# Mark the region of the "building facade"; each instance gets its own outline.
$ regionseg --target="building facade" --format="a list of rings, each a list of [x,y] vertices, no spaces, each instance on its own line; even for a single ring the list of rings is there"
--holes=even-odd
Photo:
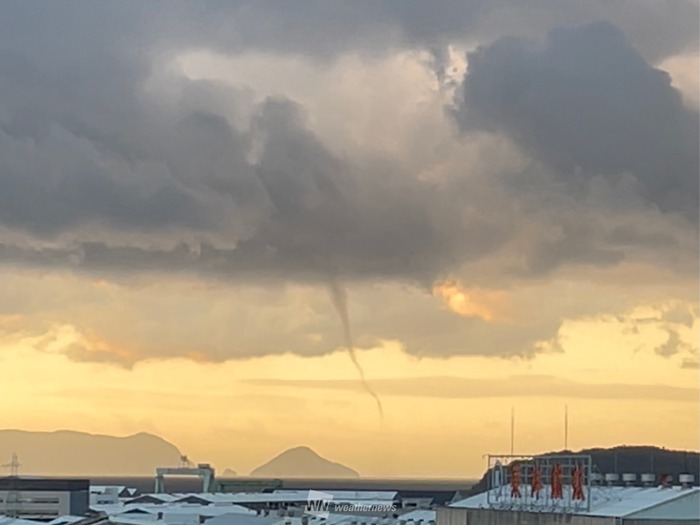
[[[90,489],[89,480],[65,479],[36,479],[12,477],[0,478],[0,513],[10,517],[35,518],[44,518],[68,515],[81,516],[86,515],[89,511]]]

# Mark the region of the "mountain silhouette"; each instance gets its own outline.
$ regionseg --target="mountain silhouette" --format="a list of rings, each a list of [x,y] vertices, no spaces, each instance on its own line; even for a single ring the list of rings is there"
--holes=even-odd
[[[308,447],[300,446],[285,451],[252,471],[250,476],[259,477],[281,477],[288,478],[292,477],[321,478],[354,478],[359,477],[359,473],[343,465],[327,460]]]
[[[674,483],[678,483],[678,475],[682,473],[694,474],[697,483],[700,478],[700,454],[696,451],[688,451],[672,450],[651,446],[619,446],[610,448],[598,448],[584,449],[577,452],[565,451],[547,452],[537,456],[544,457],[554,455],[589,455],[596,470],[601,473],[628,473],[640,475],[646,473],[656,474],[658,480],[662,474],[669,474],[673,476]],[[470,489],[468,495],[476,494],[487,490],[490,470],[486,471],[479,482]]]
[[[17,454],[20,465],[19,473],[23,476],[42,475],[84,476],[135,476],[144,475],[153,476],[158,466],[177,466],[181,455],[177,447],[157,436],[145,432],[125,437],[98,435],[66,430],[51,432],[37,432],[18,430],[0,430],[0,465],[9,463],[13,453]]]

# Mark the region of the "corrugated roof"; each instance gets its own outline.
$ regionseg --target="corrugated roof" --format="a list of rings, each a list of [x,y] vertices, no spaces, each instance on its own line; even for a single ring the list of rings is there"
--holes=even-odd
[[[425,523],[432,521],[436,519],[436,510],[420,509],[416,509],[400,515],[400,520],[412,521],[417,522],[415,521],[421,520]]]
[[[274,516],[269,516],[265,517],[261,516],[246,516],[222,514],[222,515],[207,520],[207,525],[231,525],[231,523],[235,523],[237,525],[284,525],[285,519]]]
[[[321,490],[320,492],[333,496],[333,500],[339,502],[359,502],[363,501],[382,502],[390,502],[396,499],[398,495],[398,491],[356,491],[334,490]],[[296,496],[304,501],[308,496],[309,490],[275,490],[271,494],[282,494],[290,496]]]
[[[0,525],[37,525],[37,521],[32,521],[19,518],[13,518],[5,516],[0,515]]]
[[[61,516],[54,519],[50,521],[47,525],[55,525],[70,524],[78,522],[84,520],[86,516],[82,516],[64,515],[66,516]]]
[[[586,511],[586,502],[580,504],[581,508],[572,512],[576,514],[607,517],[624,517],[667,502],[690,495],[696,492],[700,491],[699,487],[684,488],[676,487],[665,488],[657,487],[592,487],[590,497],[590,510]],[[481,508],[489,508],[487,497],[488,492],[484,492],[449,505],[451,507],[476,509]],[[527,504],[530,510],[542,512],[557,512],[559,508],[543,498],[539,500],[529,500]],[[523,504],[523,499],[509,499],[509,486],[504,486],[501,499],[502,508],[506,509],[511,504],[515,505]],[[492,505],[496,498],[499,489],[490,490]],[[521,492],[527,495],[530,491],[530,486],[521,484]],[[565,487],[564,500],[570,498],[570,487]],[[549,486],[544,486],[543,493],[549,493]]]

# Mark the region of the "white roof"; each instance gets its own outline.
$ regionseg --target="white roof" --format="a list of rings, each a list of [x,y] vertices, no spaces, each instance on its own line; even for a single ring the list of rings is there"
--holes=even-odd
[[[333,500],[337,502],[374,502],[379,501],[390,502],[396,499],[398,494],[397,491],[345,491],[324,490],[316,492],[321,492],[333,496]],[[275,490],[272,494],[286,495],[292,497],[297,497],[298,499],[305,500],[308,498],[309,490]]]
[[[125,502],[137,501],[143,498],[152,498],[167,503],[172,503],[189,498],[196,498],[213,504],[228,503],[262,503],[269,502],[286,503],[305,502],[308,498],[309,490],[276,490],[270,493],[255,492],[221,493],[192,493],[160,494],[146,493],[130,499]],[[320,491],[332,495],[335,502],[357,503],[366,502],[389,502],[395,500],[398,493],[394,491]]]
[[[436,519],[436,510],[420,509],[416,509],[401,515],[400,516],[399,520],[414,521],[423,520],[424,524],[430,521]]]
[[[216,516],[226,514],[247,515],[256,515],[255,511],[243,506],[231,504],[233,505],[210,506],[194,505],[171,505],[156,511],[164,514],[193,514],[203,516]]]
[[[40,522],[23,519],[7,517],[9,516],[0,515],[0,525],[38,525]]]
[[[274,516],[243,516],[237,515],[233,516],[228,514],[222,514],[222,515],[214,517],[206,521],[206,525],[230,525],[233,523],[237,525],[282,525],[287,519]]]
[[[291,491],[285,494],[256,492],[246,493],[220,493],[216,494],[206,493],[184,493],[162,494],[142,494],[134,498],[127,500],[126,503],[135,502],[143,498],[152,498],[167,503],[174,503],[178,501],[192,497],[211,502],[246,503],[287,502],[291,503],[295,502],[306,501],[308,497],[308,491]]]
[[[185,494],[169,493],[145,493],[147,494],[142,494],[129,499],[127,502],[144,498],[150,498],[159,500],[165,503],[172,502],[182,498]]]
[[[61,516],[54,519],[50,521],[47,525],[71,524],[85,519],[85,516],[81,516],[65,515],[66,516]]]
[[[233,504],[227,505],[208,505],[186,504],[170,504],[166,505],[152,504],[130,504],[126,505],[92,505],[93,510],[101,511],[110,516],[114,516],[135,515],[136,513],[156,515],[160,513],[167,514],[180,514],[208,516],[215,516],[223,514],[252,515],[256,515],[255,511],[243,506]]]
[[[154,521],[157,521],[153,518],[145,517],[138,517],[138,518],[122,516],[110,516],[109,520],[113,523],[124,525],[153,525]]]
[[[195,498],[209,504],[226,503],[232,503],[237,500],[233,494],[221,493],[194,493],[190,494],[185,494],[174,502],[184,501],[190,498]]]
[[[700,491],[700,487],[683,488],[677,487],[664,488],[658,487],[591,487],[590,510],[586,510],[586,502],[580,503],[580,510],[574,510],[574,514],[608,517],[624,517],[666,503],[695,494]],[[478,509],[483,508],[489,508],[487,497],[488,492],[484,492],[451,504],[449,507]],[[549,511],[556,512],[557,508],[543,498],[538,501],[530,500],[526,503],[531,510],[543,512]],[[509,499],[509,486],[503,486],[501,500],[505,510],[510,505],[522,504],[523,500]],[[499,489],[492,489],[490,493],[492,505],[495,500]],[[530,485],[521,485],[521,492],[527,495],[530,491]],[[570,499],[570,487],[564,487],[564,500]],[[542,494],[549,493],[549,486],[544,486]]]
[[[125,505],[120,503],[112,503],[110,504],[91,504],[90,509],[96,512],[103,512],[109,515],[109,514],[117,512],[125,508]]]

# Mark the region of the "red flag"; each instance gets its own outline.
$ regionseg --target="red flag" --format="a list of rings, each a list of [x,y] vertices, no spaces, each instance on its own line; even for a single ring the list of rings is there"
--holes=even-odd
[[[531,490],[531,495],[537,499],[539,499],[539,494],[542,488],[541,472],[538,466],[534,466],[533,470]]]
[[[563,497],[562,466],[558,463],[554,465],[552,472],[551,487],[551,495],[552,499],[562,499]]]
[[[585,500],[585,497],[583,489],[583,469],[577,464],[572,474],[572,485],[573,493],[572,498],[575,500]]]
[[[515,464],[511,466],[511,497],[515,497],[520,498],[521,496],[520,488],[521,480],[521,474],[520,465]]]

